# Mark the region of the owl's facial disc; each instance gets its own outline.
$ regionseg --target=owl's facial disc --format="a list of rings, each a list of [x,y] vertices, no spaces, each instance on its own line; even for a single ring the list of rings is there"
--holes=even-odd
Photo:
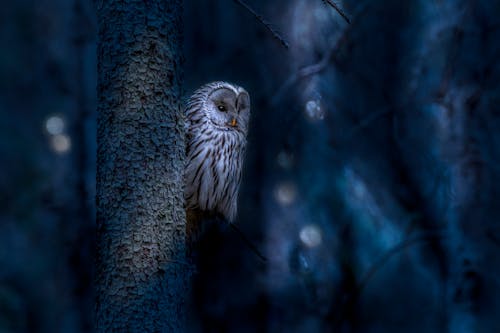
[[[227,87],[220,87],[210,93],[205,103],[205,109],[212,124],[222,131],[235,131],[245,133],[247,128],[248,119],[250,110],[250,99],[248,93],[242,88],[236,87],[236,89],[232,89]]]
[[[215,125],[224,130],[237,127],[238,121],[237,122],[236,102],[237,96],[236,92],[230,89],[225,87],[220,88],[215,90],[208,96],[208,106],[207,110],[212,110],[209,115],[211,121]]]

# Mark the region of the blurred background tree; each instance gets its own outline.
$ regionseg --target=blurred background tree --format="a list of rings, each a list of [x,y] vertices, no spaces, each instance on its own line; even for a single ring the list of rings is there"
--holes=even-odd
[[[337,1],[350,20],[349,24],[326,0],[246,0],[249,5],[269,22],[289,44],[288,50],[250,12],[233,0],[184,1],[185,95],[207,81],[230,80],[248,89],[253,102],[248,152],[240,198],[239,226],[269,260],[264,265],[230,229],[220,234],[196,277],[192,332],[500,332],[500,207],[498,191],[500,146],[499,115],[500,2],[483,0]],[[25,0],[3,4],[0,14],[0,55],[1,196],[0,205],[0,332],[70,332],[91,331],[93,298],[91,285],[95,206],[96,28],[94,8],[88,0],[44,0],[37,2]]]
[[[6,4],[1,13],[0,109],[1,113],[1,172],[0,259],[2,267],[0,274],[0,330],[5,332],[64,331],[89,331],[93,325],[90,316],[93,305],[91,278],[94,231],[95,145],[95,85],[96,77],[94,12],[87,1],[62,1],[22,1]]]

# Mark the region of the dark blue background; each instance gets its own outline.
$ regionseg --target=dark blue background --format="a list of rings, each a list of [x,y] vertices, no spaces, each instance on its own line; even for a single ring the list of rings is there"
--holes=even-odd
[[[290,44],[286,50],[260,22],[233,0],[184,1],[185,96],[201,85],[212,80],[226,80],[242,85],[251,93],[252,117],[237,225],[269,260],[264,264],[232,230],[219,230],[209,241],[194,287],[195,310],[191,313],[193,332],[500,332],[500,199],[498,187],[500,172],[500,1],[479,0],[400,1],[392,0],[337,1],[351,19],[350,25],[330,6],[319,0],[247,0]],[[92,2],[85,0],[23,0],[2,4],[0,19],[0,332],[90,332],[93,307],[92,282],[95,213],[96,59],[97,26]]]

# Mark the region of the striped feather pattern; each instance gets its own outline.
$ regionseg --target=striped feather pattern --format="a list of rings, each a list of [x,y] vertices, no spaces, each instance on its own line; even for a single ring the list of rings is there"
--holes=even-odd
[[[220,213],[230,222],[234,221],[237,213],[237,199],[241,176],[246,143],[247,124],[249,115],[243,115],[246,119],[238,119],[241,126],[232,127],[214,122],[211,113],[221,112],[209,105],[207,98],[214,89],[227,88],[234,92],[236,96],[244,90],[237,86],[223,82],[213,82],[202,87],[195,92],[188,102],[186,109],[187,163],[186,172],[186,186],[185,193],[187,208]]]

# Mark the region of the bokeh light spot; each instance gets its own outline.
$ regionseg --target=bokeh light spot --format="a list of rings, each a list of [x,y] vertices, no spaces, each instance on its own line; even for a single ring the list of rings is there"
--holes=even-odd
[[[288,205],[294,202],[297,196],[297,190],[295,185],[291,182],[284,182],[282,183],[277,185],[276,189],[275,190],[275,197],[278,202],[283,205]]]
[[[305,107],[305,111],[306,115],[310,120],[315,121],[323,120],[325,116],[324,110],[323,109],[319,100],[310,100],[306,103]]]
[[[69,136],[61,134],[57,135],[54,135],[51,139],[51,146],[53,150],[57,153],[61,154],[65,153],[69,151],[71,147],[71,140]]]
[[[299,237],[302,243],[308,247],[312,248],[315,247],[319,246],[322,242],[322,233],[319,227],[315,225],[306,225],[300,230]]]
[[[48,133],[52,135],[59,135],[63,133],[65,126],[64,120],[59,116],[51,116],[46,120],[45,127]]]

